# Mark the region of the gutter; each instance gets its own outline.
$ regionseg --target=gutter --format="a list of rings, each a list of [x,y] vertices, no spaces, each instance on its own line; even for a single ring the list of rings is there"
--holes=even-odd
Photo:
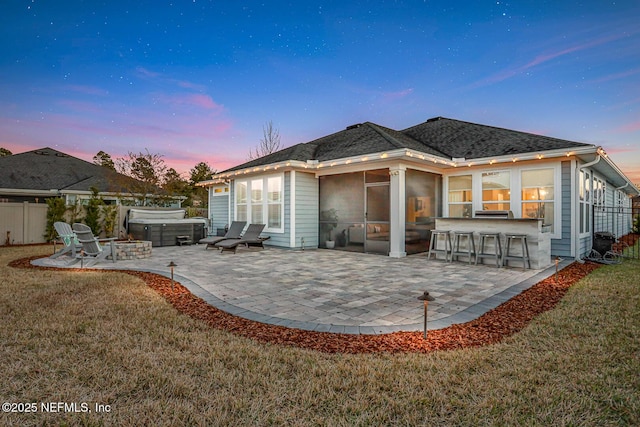
[[[584,169],[592,166],[598,163],[601,159],[601,147],[598,147],[595,159],[588,163],[578,166],[575,173],[575,179],[576,189],[579,188],[580,171]],[[581,262],[579,254],[579,245],[580,225],[579,220],[574,222],[574,257],[575,261]],[[580,208],[580,203],[578,199],[578,211]],[[576,217],[580,218],[579,213]]]

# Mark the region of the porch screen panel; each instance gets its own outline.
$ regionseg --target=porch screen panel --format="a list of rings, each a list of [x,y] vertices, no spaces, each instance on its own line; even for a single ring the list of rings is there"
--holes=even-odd
[[[441,179],[440,175],[409,169],[405,173],[406,216],[405,221],[405,253],[410,254],[427,251],[430,235],[430,230],[435,228],[435,218],[441,216]]]
[[[319,209],[319,225],[320,247],[326,247],[326,241],[330,239],[335,242],[336,249],[347,249],[353,251],[364,251],[364,217],[365,207],[364,172],[359,172],[324,176],[319,177],[319,190],[320,194]]]
[[[453,217],[472,218],[472,175],[462,175],[460,176],[452,176],[448,178],[449,186],[449,193],[448,197],[449,205],[449,217]]]
[[[542,218],[545,225],[550,225],[553,232],[554,215],[555,209],[555,194],[554,173],[554,169],[540,169],[538,170],[532,170],[522,171],[521,175],[522,189],[522,218]]]
[[[495,172],[488,172],[482,173],[482,192],[483,210],[510,210],[510,171],[497,171]]]

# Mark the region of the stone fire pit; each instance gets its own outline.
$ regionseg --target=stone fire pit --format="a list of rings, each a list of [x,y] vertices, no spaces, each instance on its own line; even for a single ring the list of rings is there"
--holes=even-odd
[[[115,241],[116,260],[131,260],[149,258],[152,252],[152,241]]]

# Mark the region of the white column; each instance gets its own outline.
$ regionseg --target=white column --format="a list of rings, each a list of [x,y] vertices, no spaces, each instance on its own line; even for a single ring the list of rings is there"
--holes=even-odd
[[[406,211],[405,188],[405,172],[406,168],[402,166],[390,167],[390,244],[389,257],[401,258],[406,256],[405,245],[405,225]]]

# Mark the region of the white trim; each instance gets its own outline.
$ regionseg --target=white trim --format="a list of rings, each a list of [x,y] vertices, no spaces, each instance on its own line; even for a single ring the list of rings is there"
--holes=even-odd
[[[263,220],[265,224],[264,232],[269,233],[278,233],[283,234],[285,230],[285,205],[284,201],[285,197],[285,180],[284,173],[255,176],[250,176],[243,179],[238,179],[233,181],[234,186],[233,199],[234,213],[233,217],[237,219],[237,185],[240,183],[245,183],[247,188],[247,222],[251,223],[252,204],[251,199],[251,183],[254,181],[262,181],[262,187],[263,196],[262,204]],[[279,228],[268,227],[269,217],[268,209],[269,205],[268,196],[268,180],[276,177],[280,179],[281,185],[280,213],[281,215]]]
[[[406,257],[405,239],[406,219],[406,167],[399,165],[389,169],[390,179],[389,185],[390,193],[390,229],[389,256],[396,258]]]
[[[289,226],[290,238],[290,247],[295,248],[296,246],[296,205],[295,201],[296,195],[296,172],[297,171],[293,170],[289,172],[290,179],[289,180],[289,189],[290,201],[289,210],[290,222]],[[287,213],[283,212],[283,222],[287,221],[286,220],[286,214]],[[283,182],[283,188],[285,187]],[[284,193],[283,198],[284,200]],[[286,203],[285,206],[286,209]]]

